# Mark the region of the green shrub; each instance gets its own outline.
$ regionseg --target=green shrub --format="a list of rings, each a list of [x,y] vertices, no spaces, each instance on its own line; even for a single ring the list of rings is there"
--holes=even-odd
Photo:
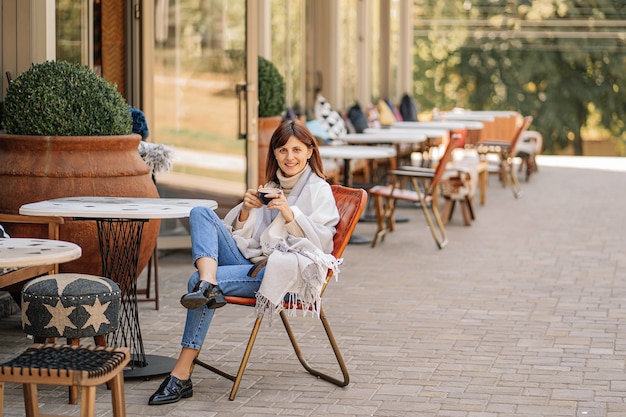
[[[34,64],[10,83],[7,90],[4,106],[3,124],[7,134],[61,136],[93,136],[126,135],[132,133],[132,118],[129,106],[113,84],[100,77],[87,67],[61,61],[49,61],[42,63]]]
[[[286,90],[284,78],[279,72],[273,63],[260,56],[258,58],[258,117],[269,117],[281,115],[286,108]]]

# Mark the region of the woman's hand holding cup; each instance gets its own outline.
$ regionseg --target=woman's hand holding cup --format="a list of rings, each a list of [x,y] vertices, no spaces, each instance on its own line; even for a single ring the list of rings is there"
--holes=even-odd
[[[264,187],[258,189],[258,196],[262,204],[267,205],[274,199],[283,196],[282,190],[278,188]]]

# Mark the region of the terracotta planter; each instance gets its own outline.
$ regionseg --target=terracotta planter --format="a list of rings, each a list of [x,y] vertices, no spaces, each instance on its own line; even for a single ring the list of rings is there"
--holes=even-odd
[[[258,168],[259,166],[258,176],[260,185],[264,183],[266,166],[267,154],[269,150],[269,146],[271,139],[271,137],[282,121],[282,117],[278,116],[273,117],[267,117],[259,118],[258,139]]]
[[[138,154],[137,148],[141,139],[138,134],[122,136],[74,137],[54,137],[11,135],[0,135],[0,185],[4,198],[0,199],[0,213],[17,214],[23,204],[54,198],[80,196],[159,197],[157,190],[151,178],[151,171]],[[68,219],[60,229],[60,238],[80,245],[83,252],[81,259],[60,265],[61,272],[76,272],[102,275],[101,259],[95,221],[76,221]],[[145,223],[139,263],[139,272],[145,267],[156,244],[160,223],[159,219]],[[43,230],[30,226],[6,227],[12,236],[46,236]]]

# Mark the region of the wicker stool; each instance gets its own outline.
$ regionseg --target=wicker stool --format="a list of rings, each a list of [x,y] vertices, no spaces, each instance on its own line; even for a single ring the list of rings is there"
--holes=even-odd
[[[82,274],[66,273],[49,275],[34,279],[26,284],[22,290],[22,325],[24,332],[33,336],[36,343],[52,342],[61,337],[66,338],[69,345],[79,345],[81,337],[93,337],[97,346],[106,346],[106,335],[116,330],[118,326],[121,295],[119,285],[107,278]],[[78,401],[78,389],[70,387],[69,402],[75,405]]]
[[[29,348],[19,356],[4,364],[0,365],[0,416],[2,416],[4,393],[4,382],[21,383],[23,387],[26,416],[56,417],[48,414],[39,414],[37,384],[75,386],[82,387],[80,411],[80,417],[94,417],[95,413],[96,386],[108,382],[111,390],[113,416],[122,417],[126,416],[124,391],[123,368],[129,362],[130,356],[128,348],[116,348],[76,346],[63,345],[39,344]]]

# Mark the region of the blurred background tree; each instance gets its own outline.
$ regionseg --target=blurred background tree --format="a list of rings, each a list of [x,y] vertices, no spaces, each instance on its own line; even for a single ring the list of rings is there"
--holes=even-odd
[[[473,109],[514,110],[534,117],[533,128],[543,133],[546,152],[555,152],[570,148],[573,154],[583,155],[581,134],[591,131],[616,138],[616,153],[626,156],[626,135],[623,130],[626,117],[626,37],[626,2],[606,0],[415,0],[415,74],[414,94],[423,109],[465,107]]]

